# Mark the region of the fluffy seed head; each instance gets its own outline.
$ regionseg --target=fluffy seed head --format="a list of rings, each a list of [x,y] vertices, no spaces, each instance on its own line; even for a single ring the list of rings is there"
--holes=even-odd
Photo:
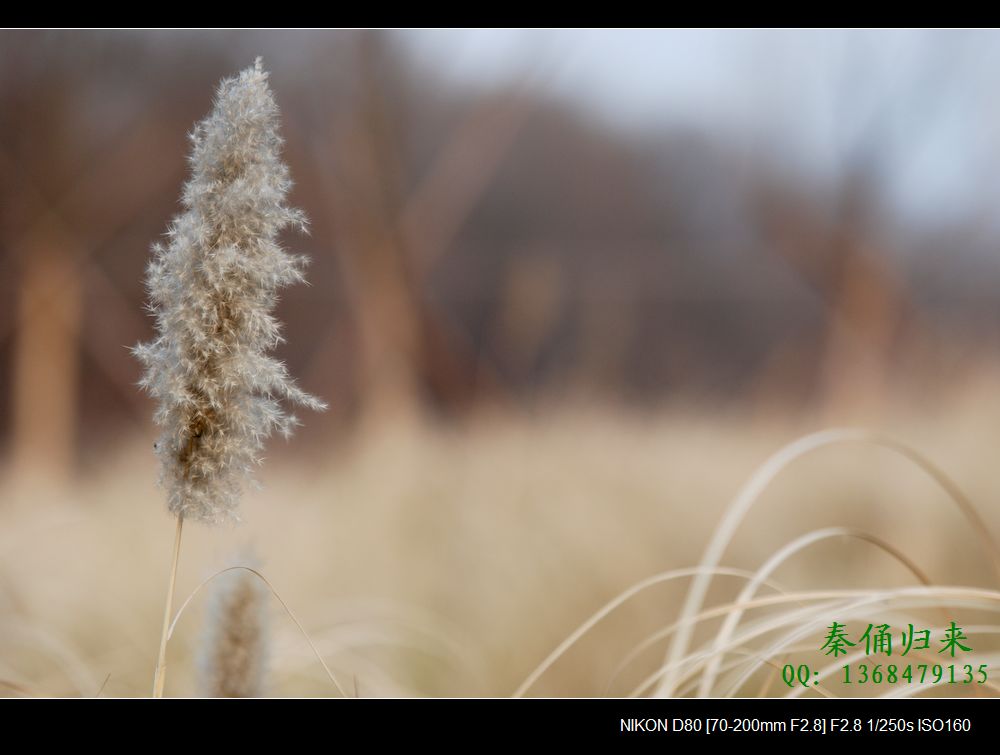
[[[221,574],[217,579],[209,609],[205,633],[200,650],[199,669],[199,687],[201,696],[218,698],[229,697],[247,698],[263,696],[267,661],[268,637],[266,608],[267,590],[254,574],[242,568]]]
[[[277,234],[288,225],[305,229],[304,215],[284,203],[291,181],[280,155],[279,114],[259,58],[254,66],[220,83],[212,113],[192,131],[191,175],[182,192],[183,211],[168,227],[166,244],[155,244],[147,275],[149,308],[156,318],[156,339],[133,350],[146,369],[140,384],[159,402],[154,416],[163,431],[155,447],[162,464],[161,483],[166,487],[170,512],[209,523],[236,519],[241,490],[259,461],[264,441],[275,429],[288,436],[298,420],[284,411],[282,399],[320,411],[326,405],[297,388],[283,364],[266,354],[282,341],[279,323],[272,314],[279,287],[303,280],[304,257],[287,254],[277,242]]]

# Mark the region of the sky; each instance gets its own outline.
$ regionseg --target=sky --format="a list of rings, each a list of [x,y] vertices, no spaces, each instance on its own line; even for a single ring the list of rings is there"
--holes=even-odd
[[[782,30],[675,29],[643,30],[492,29],[486,30],[415,30],[398,33],[420,62],[439,71],[459,86],[494,86],[529,73],[545,86],[619,128],[648,133],[679,123],[725,139],[743,150],[764,151],[792,171],[800,171],[821,181],[834,182],[853,155],[877,161],[887,201],[910,221],[955,222],[970,213],[991,220],[1000,189],[1000,32],[975,30]]]

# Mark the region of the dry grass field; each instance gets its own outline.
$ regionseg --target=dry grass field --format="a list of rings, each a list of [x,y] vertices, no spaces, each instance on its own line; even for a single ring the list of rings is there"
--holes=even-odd
[[[519,419],[482,417],[460,429],[418,424],[370,432],[351,444],[318,448],[278,444],[262,473],[264,488],[247,496],[241,526],[186,528],[178,582],[178,604],[207,577],[253,553],[261,571],[286,601],[348,693],[364,696],[507,696],[585,619],[630,586],[663,571],[696,565],[724,509],[757,466],[786,442],[817,427],[812,420],[738,415],[679,407],[641,415],[577,406]],[[0,678],[6,695],[134,696],[149,695],[173,527],[155,485],[156,466],[146,438],[126,438],[114,459],[67,491],[12,479],[3,488],[0,518]],[[922,470],[884,449],[845,443],[818,450],[797,461],[770,485],[724,555],[723,566],[754,570],[789,541],[814,529],[843,525],[879,536],[913,560],[933,584],[996,589],[989,559],[958,509]],[[682,579],[645,589],[602,620],[548,669],[526,694],[552,696],[628,695],[662,662],[665,643],[654,644],[618,670],[633,648],[677,619],[689,581]],[[989,399],[995,381],[984,380],[941,405],[889,415],[882,427],[935,461],[971,498],[994,533],[1000,530],[995,452],[1000,443],[1000,405]],[[788,591],[894,588],[918,584],[912,573],[872,544],[841,537],[814,543],[775,571],[772,580]],[[306,641],[274,599],[268,608],[271,643],[267,675],[267,694],[298,697],[337,694]],[[167,695],[193,695],[206,589],[187,608],[169,645]],[[941,600],[915,612],[929,627],[953,619],[965,627],[997,624],[992,614]],[[745,581],[723,576],[714,581],[707,605],[723,605],[733,600]],[[784,662],[805,663],[816,657],[825,633],[810,632]],[[761,672],[736,694],[788,694],[790,689]],[[969,634],[979,664],[1000,644],[986,632]],[[822,686],[832,694],[885,694],[889,685],[853,692],[833,680]],[[694,645],[709,641],[721,626],[717,618],[700,626]],[[990,687],[945,688],[921,694],[989,694]],[[869,610],[873,624],[899,614],[886,603]],[[824,624],[845,619],[835,611],[816,608]],[[775,613],[781,606],[751,611],[744,620]],[[780,638],[774,631],[754,641],[759,648]],[[850,631],[858,635],[866,624],[855,618]]]

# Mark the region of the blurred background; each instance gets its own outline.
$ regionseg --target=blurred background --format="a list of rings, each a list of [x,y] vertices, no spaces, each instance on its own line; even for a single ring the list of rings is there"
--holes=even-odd
[[[584,617],[631,583],[662,569],[695,564],[725,504],[760,461],[799,434],[830,425],[860,424],[888,430],[935,458],[979,504],[989,525],[998,526],[994,451],[1000,435],[1000,113],[1000,37],[993,31],[682,30],[0,31],[0,679],[11,694],[144,693],[153,667],[172,528],[154,478],[152,402],[136,388],[140,368],[127,349],[152,335],[142,282],[151,247],[178,211],[191,129],[210,109],[217,82],[263,57],[278,103],[294,187],[289,200],[311,219],[310,235],[288,234],[285,246],[310,257],[309,284],[285,290],[278,310],[288,339],[279,352],[303,388],[330,403],[289,442],[273,441],[241,529],[190,528],[182,562],[182,595],[251,540],[275,584],[344,673],[360,678],[360,694],[506,695]],[[920,472],[879,451],[836,448],[779,484],[727,562],[749,567],[812,526],[843,524],[875,530],[925,564],[936,581],[991,584],[973,534]],[[537,692],[554,695],[601,695],[610,672],[630,647],[674,616],[683,584],[628,607],[543,679]],[[828,584],[833,563],[846,584],[906,582],[906,571],[860,545],[827,546],[789,579]],[[329,694],[300,639],[276,613],[275,694]],[[171,648],[173,694],[195,694],[196,607]]]

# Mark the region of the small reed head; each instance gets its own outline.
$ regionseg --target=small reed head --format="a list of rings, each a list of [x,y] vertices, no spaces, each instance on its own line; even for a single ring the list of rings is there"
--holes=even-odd
[[[224,698],[248,698],[264,696],[268,646],[267,614],[267,589],[253,573],[243,569],[234,569],[217,577],[208,611],[208,618],[199,656],[199,692],[203,697]]]

